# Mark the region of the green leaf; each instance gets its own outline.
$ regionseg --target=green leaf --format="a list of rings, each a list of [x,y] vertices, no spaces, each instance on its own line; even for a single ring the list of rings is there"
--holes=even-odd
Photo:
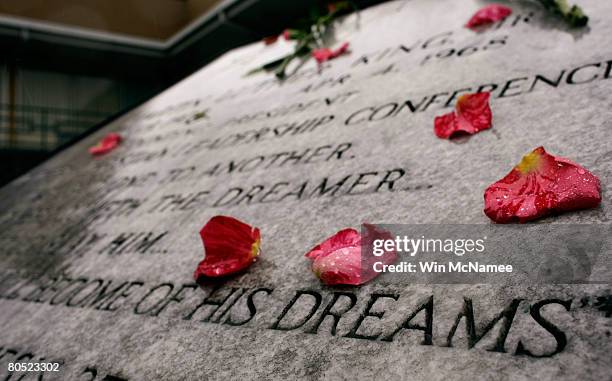
[[[580,7],[574,5],[569,12],[565,16],[566,20],[574,27],[581,27],[587,25],[588,21],[588,16],[585,15]]]
[[[563,17],[568,24],[573,27],[581,27],[587,25],[588,21],[588,16],[586,16],[580,7],[576,5],[570,6],[567,0],[539,0],[546,8],[553,12],[558,14]]]

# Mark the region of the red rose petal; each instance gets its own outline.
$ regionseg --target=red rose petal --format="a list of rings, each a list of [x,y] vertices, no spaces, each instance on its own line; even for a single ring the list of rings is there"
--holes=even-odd
[[[114,149],[118,146],[122,139],[120,135],[116,133],[109,133],[95,146],[89,148],[90,154],[95,155],[99,155],[107,153]]]
[[[477,11],[470,19],[465,26],[469,28],[473,29],[479,26],[492,23],[506,18],[512,13],[512,9],[501,5],[496,4],[492,4],[484,7]]]
[[[277,35],[273,35],[275,36],[270,36],[263,38],[263,41],[265,45],[269,45],[273,44],[277,42],[279,36]]]
[[[548,215],[552,213],[597,207],[601,203],[600,183],[599,179],[587,170],[569,160],[548,154],[543,147],[539,147],[530,153],[524,156],[521,162],[505,177],[487,188],[484,195],[485,203],[485,214],[494,221],[500,223],[505,223],[517,221],[524,222]]]
[[[338,1],[336,2],[328,3],[327,6],[328,13],[333,13],[337,11],[340,11],[351,8],[351,3],[348,1]]]
[[[329,238],[309,251],[305,256],[310,259],[315,260],[320,257],[327,255],[334,250],[339,248],[356,246],[360,245],[361,238],[359,233],[354,229],[345,229],[340,231],[333,236]]]
[[[380,275],[374,272],[371,265],[376,261],[380,261],[387,265],[396,261],[396,252],[386,252],[380,257],[372,257],[364,258],[365,264],[362,260],[361,251],[362,237],[360,233],[353,229],[344,229],[333,235],[304,255],[312,261],[312,270],[325,285],[361,285]],[[378,230],[372,225],[364,224],[368,236],[366,241],[370,243],[373,239],[391,237],[388,232]]]
[[[234,218],[225,216],[215,216],[208,221],[205,226],[201,229],[200,233],[205,249],[205,258],[199,264],[193,275],[196,281],[201,277],[220,277],[239,272],[245,269],[255,262],[260,250],[260,232],[258,228],[254,228]]]
[[[348,52],[349,43],[345,42],[338,48],[334,50],[327,48],[314,49],[312,52],[312,55],[316,60],[319,64],[337,57]]]
[[[483,130],[491,128],[492,122],[492,114],[489,104],[490,92],[479,92],[481,93],[465,94],[459,97],[456,104],[455,111],[439,116],[434,119],[434,133],[440,138],[448,139],[458,134],[474,134]]]
[[[316,49],[312,51],[312,55],[316,60],[318,63],[322,63],[328,60],[331,55],[331,50],[327,48],[322,48],[320,49]]]

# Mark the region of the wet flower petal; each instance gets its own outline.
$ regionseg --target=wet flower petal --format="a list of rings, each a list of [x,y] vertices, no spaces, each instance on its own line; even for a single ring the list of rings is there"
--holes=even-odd
[[[315,274],[325,285],[362,285],[379,275],[372,268],[373,262],[378,261],[388,264],[395,262],[396,258],[395,250],[386,252],[380,257],[375,257],[370,255],[366,258],[362,258],[361,249],[362,242],[371,242],[375,239],[386,239],[392,237],[388,232],[376,229],[374,225],[364,224],[367,237],[362,237],[360,233],[354,229],[345,229],[340,231],[312,249],[305,256],[312,260],[312,270]]]
[[[469,28],[473,29],[479,26],[492,23],[506,18],[512,13],[512,9],[498,4],[492,4],[482,8],[475,13],[470,19],[465,26]]]
[[[277,42],[279,36],[277,35],[273,35],[275,36],[270,36],[263,38],[263,41],[265,45],[269,45],[273,44]]]
[[[116,133],[109,133],[95,146],[89,148],[90,154],[95,155],[100,155],[105,154],[111,151],[117,147],[120,143],[122,139],[120,135]]]
[[[485,214],[494,221],[500,223],[505,223],[517,221],[522,222],[528,221],[554,213],[596,207],[601,203],[600,180],[587,170],[570,160],[548,154],[543,147],[539,147],[530,153],[524,156],[520,163],[502,179],[487,188],[484,195],[485,203]]]
[[[347,41],[338,48],[334,50],[327,48],[314,49],[312,52],[312,55],[316,60],[319,64],[337,57],[348,52],[349,44]]]
[[[209,220],[201,230],[200,235],[204,245],[205,251],[205,258],[199,264],[194,273],[194,278],[196,281],[201,277],[220,277],[236,273],[245,269],[255,262],[260,252],[260,232],[258,228],[255,228],[234,218],[225,216],[215,216]]]
[[[460,134],[474,134],[491,127],[492,119],[492,115],[489,103],[490,92],[479,92],[481,93],[465,94],[459,97],[456,104],[455,111],[439,116],[434,119],[434,133],[440,138],[448,139]]]

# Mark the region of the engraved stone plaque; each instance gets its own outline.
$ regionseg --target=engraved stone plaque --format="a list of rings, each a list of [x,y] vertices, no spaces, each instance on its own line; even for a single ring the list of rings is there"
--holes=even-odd
[[[524,155],[539,146],[583,165],[601,179],[603,199],[600,207],[541,219],[540,224],[580,224],[609,226],[612,171],[612,40],[612,2],[576,0],[590,18],[588,27],[573,30],[534,1],[504,1],[514,12],[505,20],[475,33],[463,25],[484,2],[473,0],[412,0],[388,2],[342,18],[335,27],[333,44],[349,41],[351,52],[319,66],[313,59],[290,66],[284,82],[265,72],[247,76],[247,72],[292,50],[291,42],[280,40],[269,47],[259,42],[231,51],[158,96],[114,120],[0,190],[0,380],[35,380],[409,379],[600,380],[612,378],[611,297],[610,282],[587,284],[423,284],[375,282],[358,287],[327,287],[316,278],[304,253],[339,230],[366,222],[393,224],[492,224],[483,211],[483,192],[488,185],[503,177]],[[262,229],[262,254],[247,272],[217,283],[200,286],[193,281],[193,272],[205,253],[198,231],[214,215],[230,215]],[[459,95],[490,90],[494,128],[466,138],[444,141],[433,134],[433,118],[451,110]],[[94,158],[87,151],[109,132],[118,132],[125,138],[117,150]],[[10,372],[8,363],[59,363],[58,371]],[[603,252],[590,267],[598,280],[610,278],[610,252]]]

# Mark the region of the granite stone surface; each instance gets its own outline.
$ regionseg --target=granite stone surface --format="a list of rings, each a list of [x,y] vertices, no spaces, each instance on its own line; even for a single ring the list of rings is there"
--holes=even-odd
[[[351,52],[319,67],[309,59],[282,83],[269,74],[244,75],[251,69],[291,51],[291,44],[281,39],[270,47],[259,42],[230,52],[188,78],[67,149],[0,190],[0,379],[16,380],[157,380],[307,379],[612,380],[611,283],[538,285],[373,283],[360,287],[326,287],[311,273],[305,252],[345,226],[358,228],[362,222],[396,224],[492,224],[483,212],[483,189],[506,174],[527,153],[538,146],[579,163],[601,179],[603,199],[600,207],[538,220],[542,224],[610,224],[612,171],[612,2],[575,0],[590,18],[588,28],[572,30],[533,1],[501,1],[514,11],[504,22],[477,33],[462,26],[484,2],[474,0],[392,1],[347,17],[338,23],[331,46],[348,40]],[[246,273],[214,285],[196,286],[191,275],[204,254],[198,231],[210,217],[228,214],[262,229],[262,255]],[[439,139],[433,133],[433,118],[450,110],[459,94],[490,89],[494,128],[469,137],[451,141]],[[119,132],[125,139],[117,150],[95,159],[87,151],[109,132]],[[60,362],[59,372],[9,373],[8,362]],[[596,276],[610,280],[610,251],[606,251],[592,267]]]

